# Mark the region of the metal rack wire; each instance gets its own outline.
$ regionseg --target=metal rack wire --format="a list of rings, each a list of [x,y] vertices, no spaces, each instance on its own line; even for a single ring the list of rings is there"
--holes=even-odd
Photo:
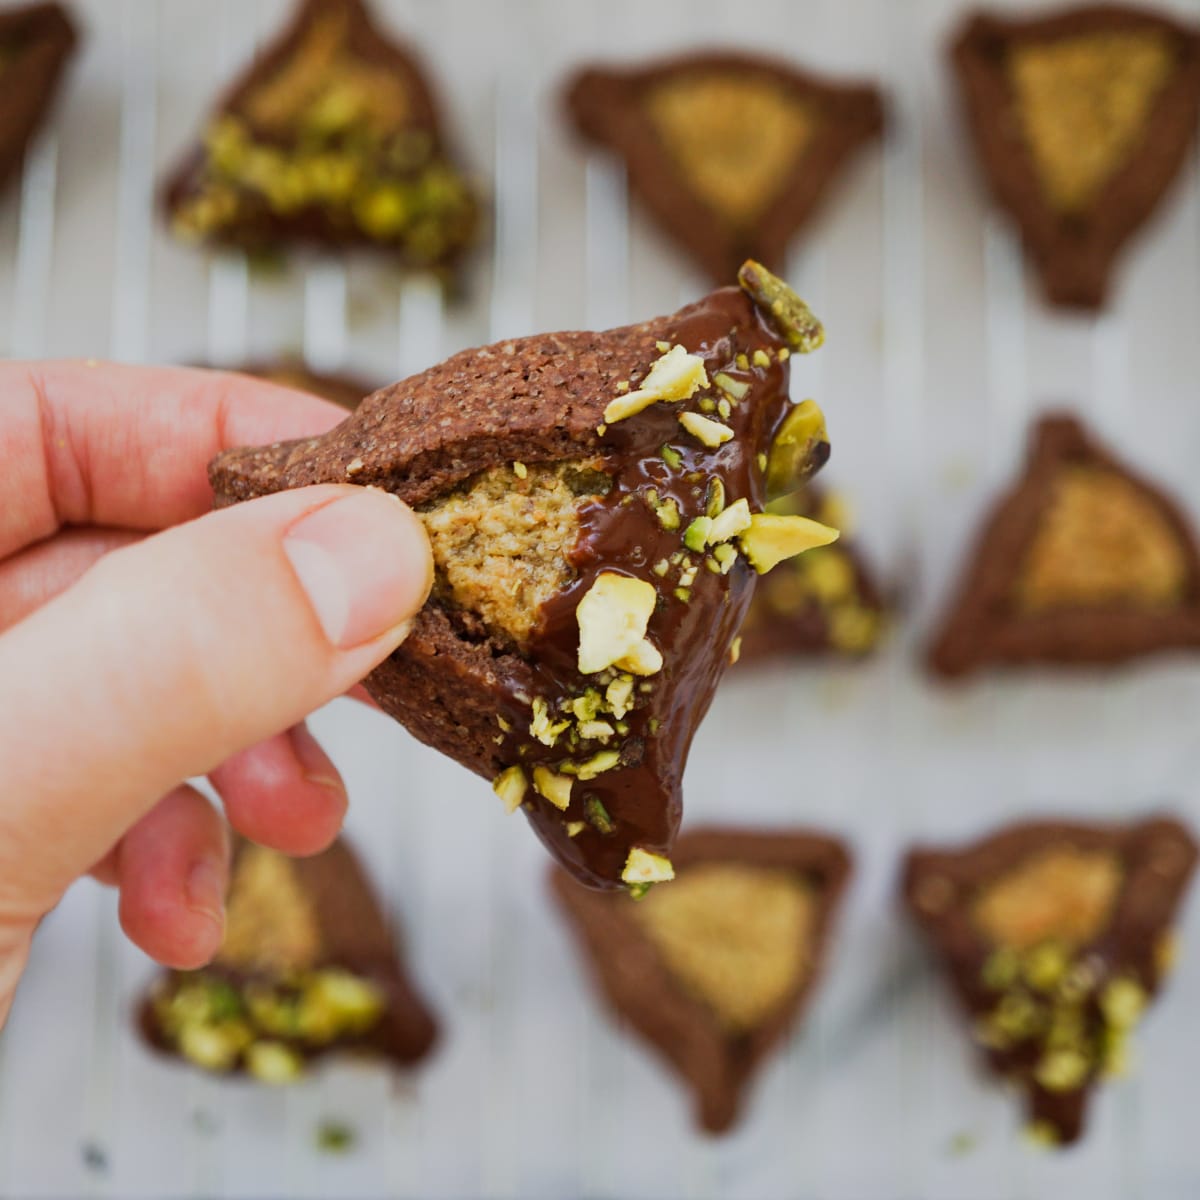
[[[838,446],[831,477],[854,497],[869,550],[905,592],[906,616],[885,654],[861,669],[817,668],[728,683],[699,739],[688,783],[689,819],[814,823],[846,832],[860,864],[828,979],[803,1030],[766,1071],[745,1128],[718,1144],[695,1137],[672,1079],[603,1017],[541,887],[545,858],[521,823],[504,821],[473,781],[378,716],[335,704],[314,722],[351,784],[350,830],[385,889],[414,964],[444,1016],[445,1039],[434,1062],[408,1078],[340,1065],[283,1094],[192,1075],[150,1056],[133,1038],[127,1013],[152,969],[118,934],[112,897],[82,884],[46,924],[0,1051],[0,1196],[657,1196],[954,1198],[1194,1196],[1200,1157],[1186,1126],[1200,1054],[1189,1017],[1200,988],[1194,952],[1145,1030],[1143,1074],[1099,1099],[1091,1140],[1062,1159],[1033,1156],[1018,1144],[1015,1102],[977,1076],[949,1003],[890,913],[896,856],[913,837],[961,836],[1030,809],[1117,815],[1165,798],[1200,819],[1192,734],[1200,677],[1186,662],[1101,679],[1002,679],[952,696],[929,686],[912,664],[969,531],[991,491],[1012,472],[1028,415],[1047,400],[1071,400],[1200,510],[1196,473],[1200,229],[1196,170],[1134,255],[1113,313],[1090,323],[1049,316],[1029,290],[1016,244],[979,201],[932,58],[959,6],[954,0],[758,0],[754,3],[375,0],[428,54],[472,159],[491,181],[497,208],[492,249],[464,306],[445,307],[436,288],[357,262],[312,261],[278,280],[260,278],[237,255],[206,260],[171,244],[154,218],[154,181],[257,39],[280,23],[287,0],[85,0],[89,44],[55,128],[31,153],[20,190],[0,212],[0,322],[10,355],[71,354],[227,363],[298,348],[313,367],[403,376],[466,344],[557,326],[603,327],[670,308],[704,289],[627,199],[620,169],[570,143],[552,105],[554,84],[574,62],[728,39],[886,81],[894,129],[881,157],[861,167],[797,252],[790,271],[833,331],[827,351],[795,369],[795,389],[824,399]],[[350,1123],[360,1141],[345,1158],[320,1154],[312,1135],[323,1116]]]

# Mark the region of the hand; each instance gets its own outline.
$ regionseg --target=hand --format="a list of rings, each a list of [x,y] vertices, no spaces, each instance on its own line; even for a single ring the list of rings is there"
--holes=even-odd
[[[412,513],[393,496],[346,485],[288,491],[214,513],[205,465],[220,449],[324,432],[345,414],[322,401],[247,378],[210,372],[75,364],[0,365],[0,1026],[5,1018],[37,924],[76,878],[89,872],[120,889],[120,920],[131,939],[163,964],[190,969],[208,962],[221,943],[229,851],[224,821],[184,779],[208,774],[234,827],[252,839],[292,854],[316,853],[337,836],[347,799],[337,771],[300,722],[311,711],[350,688],[399,645],[432,586],[432,558],[423,530]]]

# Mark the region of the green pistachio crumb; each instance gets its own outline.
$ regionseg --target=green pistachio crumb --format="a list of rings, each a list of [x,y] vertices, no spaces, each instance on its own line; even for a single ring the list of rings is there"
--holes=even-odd
[[[675,470],[680,469],[683,461],[681,452],[677,449],[669,444],[664,444],[661,450],[661,455],[668,466]]]

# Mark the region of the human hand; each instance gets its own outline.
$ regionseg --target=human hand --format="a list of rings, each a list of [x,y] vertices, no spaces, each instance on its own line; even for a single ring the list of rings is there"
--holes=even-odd
[[[0,1026],[6,1018],[35,927],[77,877],[87,873],[119,887],[121,924],[132,941],[165,965],[192,969],[211,959],[222,939],[229,850],[224,821],[184,779],[207,774],[233,826],[251,839],[292,854],[316,853],[336,837],[346,807],[345,790],[334,766],[301,723],[307,714],[354,685],[399,645],[432,586],[432,557],[421,524],[395,497],[361,488],[325,486],[286,492],[213,513],[205,466],[223,448],[325,432],[345,414],[325,402],[248,378],[211,372],[65,363],[0,366]]]

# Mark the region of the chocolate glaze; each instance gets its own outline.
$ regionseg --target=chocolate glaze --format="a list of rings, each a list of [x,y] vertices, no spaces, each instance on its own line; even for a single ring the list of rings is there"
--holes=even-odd
[[[617,888],[629,850],[636,846],[667,855],[680,822],[682,774],[695,730],[706,712],[753,594],[756,573],[740,554],[728,576],[715,574],[704,565],[704,555],[687,554],[699,566],[687,604],[675,597],[675,569],[664,579],[654,574],[653,565],[684,549],[682,536],[691,520],[704,514],[709,480],[719,479],[728,504],[745,497],[757,513],[765,502],[764,476],[755,459],[769,444],[789,408],[787,362],[779,362],[780,336],[755,308],[749,323],[743,295],[727,288],[680,312],[664,339],[704,358],[710,380],[720,371],[750,387],[728,420],[735,437],[715,450],[703,446],[678,424],[679,413],[695,407],[694,401],[660,403],[607,429],[603,439],[613,448],[604,465],[614,481],[609,493],[582,508],[580,537],[570,559],[578,574],[570,587],[547,603],[526,657],[532,665],[535,693],[550,701],[581,694],[592,683],[576,669],[579,637],[576,608],[601,572],[617,572],[652,583],[660,597],[647,634],[664,655],[663,670],[635,685],[637,708],[625,717],[630,731],[621,741],[622,764],[586,782],[575,781],[569,809],[563,813],[531,790],[523,807],[539,837],[576,878],[594,887]],[[530,707],[510,678],[496,679],[496,709],[513,727],[500,751],[504,762],[526,765],[581,761],[616,744],[584,743],[576,750],[546,747],[529,736]],[[678,530],[666,530],[643,497],[647,487],[678,504],[681,518]],[[616,827],[605,834],[585,821],[585,798],[598,797]],[[752,360],[756,349],[770,354],[770,365],[738,368],[737,356]],[[674,469],[661,456],[665,443],[679,451],[683,462]],[[584,820],[584,830],[570,838],[566,824]]]
[[[1197,845],[1191,833],[1180,822],[1163,816],[1120,827],[1060,822],[1032,822],[1013,825],[959,852],[919,848],[908,853],[902,886],[908,907],[946,963],[958,1001],[972,1018],[985,1016],[996,1006],[997,992],[984,985],[984,966],[995,947],[971,920],[972,900],[998,878],[1038,853],[1058,846],[1113,853],[1120,862],[1122,879],[1109,921],[1099,935],[1075,954],[1074,961],[1086,961],[1098,982],[1085,1007],[1085,1020],[1091,1036],[1104,1026],[1098,998],[1102,985],[1117,976],[1135,979],[1152,999],[1165,981],[1158,945],[1176,916],[1197,861]],[[1026,1092],[1031,1120],[1046,1122],[1054,1128],[1061,1145],[1076,1141],[1082,1133],[1089,1093],[1102,1077],[1094,1067],[1079,1087],[1054,1092],[1038,1084],[1031,1074],[1045,1045],[1032,1037],[1010,1049],[984,1049],[988,1064],[997,1075],[1018,1081]],[[943,902],[935,910],[922,900],[922,890],[934,878],[944,882]]]

